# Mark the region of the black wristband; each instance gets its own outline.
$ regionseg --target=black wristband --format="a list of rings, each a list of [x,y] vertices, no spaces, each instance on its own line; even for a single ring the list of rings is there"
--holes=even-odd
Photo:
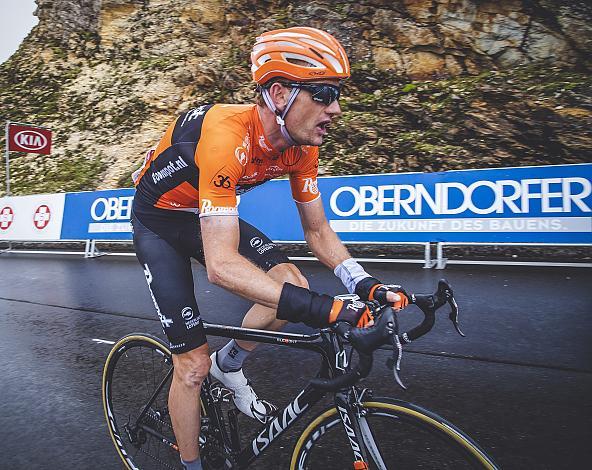
[[[383,284],[375,278],[371,277],[366,277],[357,283],[355,290],[355,294],[357,294],[361,299],[365,301],[369,300],[370,291],[374,285],[379,284]]]
[[[277,312],[277,318],[295,323],[301,322],[314,328],[321,328],[327,326],[330,312],[333,304],[334,299],[327,295],[318,294],[305,288],[299,287],[289,283],[284,283],[279,302]]]

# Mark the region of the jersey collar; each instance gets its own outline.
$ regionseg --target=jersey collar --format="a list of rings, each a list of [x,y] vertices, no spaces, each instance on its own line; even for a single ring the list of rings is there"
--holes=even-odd
[[[257,105],[254,106],[255,122],[255,128],[254,143],[265,157],[272,158],[276,157],[281,153],[275,150],[267,138],[264,131],[262,122],[258,112]]]

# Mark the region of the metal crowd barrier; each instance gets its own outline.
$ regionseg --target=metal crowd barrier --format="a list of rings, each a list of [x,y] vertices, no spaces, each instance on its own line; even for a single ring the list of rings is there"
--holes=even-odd
[[[82,255],[86,258],[96,258],[107,255],[116,256],[135,256],[135,252],[116,252],[102,251],[98,248],[100,244],[123,244],[132,245],[132,240],[108,240],[88,239],[86,240],[45,240],[41,241],[23,240],[14,240],[8,241],[8,248],[0,250],[0,253],[48,254]],[[344,242],[344,244],[371,245],[400,245],[423,246],[424,259],[380,258],[381,257],[366,258],[355,258],[359,261],[365,262],[386,263],[412,263],[423,264],[423,268],[429,269],[436,266],[436,261],[431,258],[431,242],[396,242],[388,243],[382,242],[368,243]],[[80,244],[84,243],[84,251],[47,250],[33,249],[17,249],[12,246],[12,243],[31,243],[36,245],[51,244]],[[289,259],[295,261],[318,261],[317,257],[297,256],[288,256]],[[277,244],[304,244],[307,242],[297,241],[273,241]]]
[[[580,262],[569,263],[559,262],[516,261],[474,260],[448,260],[444,255],[444,246],[517,246],[568,247],[592,247],[592,244],[578,243],[567,243],[563,244],[553,243],[528,243],[506,242],[502,243],[480,242],[437,242],[436,251],[435,269],[445,269],[447,264],[471,264],[494,265],[527,266],[545,266],[568,267],[592,267],[592,263]]]
[[[518,243],[512,242],[502,243],[466,242],[436,242],[436,259],[432,259],[432,242],[375,242],[371,243],[343,242],[347,245],[400,245],[423,246],[424,259],[417,258],[354,257],[361,262],[384,263],[401,263],[422,264],[424,269],[436,268],[440,270],[445,269],[447,265],[461,264],[468,265],[544,266],[567,267],[592,267],[592,263],[586,262],[556,262],[534,261],[514,261],[449,259],[445,257],[444,246],[499,246],[503,247],[514,246],[527,247],[531,246],[542,247],[587,247],[592,248],[592,244],[578,243],[552,244],[548,243]],[[49,254],[74,255],[82,255],[86,258],[92,259],[108,255],[113,256],[135,256],[131,240],[110,240],[88,239],[86,240],[46,240],[42,241],[24,240],[15,240],[7,241],[8,248],[1,249],[0,253]],[[49,249],[45,250],[39,249],[23,249],[14,247],[12,243],[30,243],[35,245],[52,244],[84,244],[84,251],[79,251]],[[101,244],[115,245],[114,244],[130,245],[132,250],[127,252],[99,250]],[[288,256],[291,261],[319,261],[315,256]],[[307,242],[299,241],[273,241],[278,244],[286,244],[303,245]]]

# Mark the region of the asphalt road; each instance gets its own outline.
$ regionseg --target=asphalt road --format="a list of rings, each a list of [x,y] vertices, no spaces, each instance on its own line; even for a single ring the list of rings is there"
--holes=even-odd
[[[580,268],[471,267],[451,266],[444,271],[424,270],[416,265],[369,265],[368,270],[380,279],[401,283],[412,292],[430,292],[443,274],[453,284],[461,309],[461,325],[467,337],[462,339],[443,315],[430,335],[409,346],[404,356],[402,375],[409,388],[406,392],[396,387],[380,359],[366,383],[380,395],[395,396],[427,407],[458,425],[490,452],[503,469],[587,469],[592,456],[592,341],[592,271]],[[1,254],[0,263],[0,469],[121,469],[104,422],[100,390],[102,367],[111,346],[94,340],[115,340],[127,333],[141,331],[163,336],[139,264],[132,258],[105,257],[88,261],[78,257],[13,254]],[[282,406],[316,373],[317,359],[304,352],[263,345],[250,357],[245,367],[259,394]],[[249,303],[208,284],[203,269],[195,265],[196,291],[203,319],[215,323],[239,325]],[[329,271],[312,263],[299,264],[315,290],[333,294],[343,292],[339,282]],[[256,469],[282,469],[292,446],[289,435],[273,447]],[[404,326],[420,318],[410,311],[404,317]],[[211,338],[212,347],[219,347],[224,340]],[[293,324],[288,331],[309,331]]]

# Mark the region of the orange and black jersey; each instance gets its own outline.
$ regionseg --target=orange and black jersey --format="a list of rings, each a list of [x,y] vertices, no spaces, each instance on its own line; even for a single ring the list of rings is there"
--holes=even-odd
[[[134,183],[136,187],[136,201],[144,207],[195,212],[199,211],[200,217],[211,215],[238,215],[237,196],[273,178],[289,174],[293,198],[302,204],[319,198],[317,183],[318,161],[318,147],[310,146],[292,147],[281,153],[273,149],[266,138],[256,105],[201,105],[181,115],[170,125],[155,150],[148,153],[143,167],[134,174]]]

